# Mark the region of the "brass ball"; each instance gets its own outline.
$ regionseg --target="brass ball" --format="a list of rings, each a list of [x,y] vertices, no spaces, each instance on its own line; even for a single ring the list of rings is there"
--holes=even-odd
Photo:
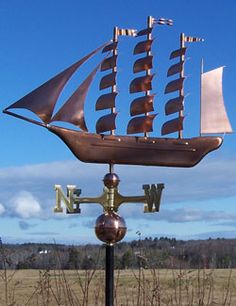
[[[104,185],[108,188],[116,188],[118,186],[119,182],[120,182],[119,177],[117,174],[113,173],[107,173],[104,177],[103,182],[104,180]]]
[[[116,213],[114,212],[105,212],[105,213],[99,216],[96,221],[95,230],[96,235],[98,239],[108,244],[113,244],[123,239],[125,235],[127,230],[125,220]]]

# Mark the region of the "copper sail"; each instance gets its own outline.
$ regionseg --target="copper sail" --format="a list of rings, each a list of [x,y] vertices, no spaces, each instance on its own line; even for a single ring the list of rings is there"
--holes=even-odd
[[[222,90],[222,84],[223,66],[218,68],[201,74],[201,134],[206,133],[231,133],[232,129],[226,113],[223,97]]]
[[[127,134],[145,133],[144,134],[146,137],[148,133],[153,131],[153,121],[156,115],[149,115],[149,112],[154,110],[153,103],[154,99],[154,95],[150,95],[150,91],[152,88],[152,80],[154,75],[151,74],[151,70],[153,66],[153,57],[151,53],[152,40],[153,18],[150,16],[147,21],[148,27],[145,29],[138,32],[136,36],[141,36],[146,35],[146,40],[138,42],[134,48],[133,54],[135,55],[139,54],[146,53],[144,57],[139,58],[134,62],[133,69],[133,73],[145,72],[146,75],[135,78],[130,84],[130,93],[135,93],[144,92],[145,96],[138,97],[134,99],[130,106],[130,115],[135,117],[129,121],[127,128]],[[144,115],[142,116],[137,116],[138,115]]]
[[[115,101],[117,94],[117,92],[114,92],[110,93],[104,94],[99,97],[96,102],[96,110],[102,110],[115,107]]]
[[[164,123],[162,126],[161,134],[164,135],[172,133],[177,132],[183,129],[183,123],[184,117],[179,117],[174,119],[173,119]]]
[[[178,138],[182,138],[183,123],[184,117],[183,113],[184,107],[184,96],[183,87],[185,78],[184,75],[184,67],[186,48],[184,45],[185,40],[184,39],[184,34],[182,33],[180,37],[180,49],[174,50],[176,51],[171,52],[170,56],[170,60],[176,60],[177,58],[177,62],[171,65],[167,72],[167,77],[172,77],[178,74],[178,78],[170,81],[166,86],[165,90],[165,94],[175,94],[174,97],[167,101],[165,108],[165,114],[168,116],[173,114],[177,114],[178,116],[164,123],[161,130],[161,134],[164,135],[176,132],[178,132]],[[177,91],[177,97],[176,93]]]
[[[127,134],[132,134],[148,132],[152,132],[153,130],[153,121],[156,116],[156,114],[152,115],[148,115],[144,116],[136,117],[130,120],[127,129]]]
[[[147,95],[145,96],[144,96],[134,99],[131,104],[130,109],[130,114],[131,116],[135,116],[141,114],[147,113],[153,111],[154,111],[153,103],[154,97],[154,95]]]
[[[117,67],[117,63],[118,49],[117,50],[118,42],[118,36],[136,36],[136,30],[132,29],[121,29],[117,27],[114,27],[113,36],[113,40],[111,44],[107,46],[103,49],[103,53],[112,51],[112,55],[104,60],[101,66],[101,72],[106,71],[111,69],[111,72],[105,75],[101,79],[99,89],[102,90],[106,89],[110,89],[111,91],[104,94],[99,97],[96,103],[95,107],[97,111],[108,109],[110,109],[110,114],[102,116],[99,118],[96,124],[96,132],[99,133],[109,132],[113,134],[116,127],[115,121],[117,114],[115,110],[115,100],[117,95],[116,86]]]
[[[143,57],[139,58],[134,62],[133,69],[133,73],[138,73],[144,71],[146,75],[137,77],[131,82],[130,87],[130,93],[134,93],[145,92],[145,96],[135,98],[131,104],[130,109],[130,116],[145,115],[131,119],[128,124],[127,131],[128,134],[142,133],[143,131],[145,137],[149,136],[147,133],[152,131],[153,120],[156,116],[156,114],[151,115],[148,113],[154,111],[154,107],[153,105],[154,99],[154,95],[149,93],[152,88],[152,80],[154,75],[150,73],[153,66],[153,57],[151,52],[152,42],[153,44],[152,32],[154,24],[165,24],[172,25],[172,21],[162,18],[158,20],[149,15],[147,22],[147,28],[140,31],[137,34],[138,37],[146,35],[146,40],[138,42],[134,48],[133,55],[138,55],[143,53],[147,53]]]
[[[84,118],[84,105],[88,90],[95,75],[97,71],[100,66],[100,63],[90,74],[84,81],[67,101],[53,117],[50,121],[50,122],[57,121],[62,121],[71,123],[79,127],[84,131],[88,131]]]
[[[103,133],[105,132],[114,130],[116,127],[115,123],[116,115],[118,114],[114,113],[110,113],[112,114],[105,115],[99,118],[96,124],[96,132],[99,133]]]
[[[151,51],[151,49],[153,41],[152,39],[147,39],[149,40],[142,41],[136,44],[135,48],[134,49],[134,55],[142,53]]]
[[[100,90],[112,90],[102,95],[97,99],[95,107],[96,111],[107,110],[105,109],[110,109],[110,114],[103,115],[97,120],[96,127],[96,133],[102,133],[107,132],[114,133],[115,127],[116,129],[115,122],[116,117],[115,108],[115,100],[117,95],[116,88],[117,61],[117,57],[118,51],[117,53],[118,39],[118,28],[115,26],[113,34],[113,40],[111,44],[107,46],[103,49],[103,53],[108,52],[112,52],[112,55],[104,60],[101,66],[101,72],[106,72],[106,73],[101,79],[99,87]],[[107,74],[107,70],[110,70],[108,74]]]
[[[49,123],[56,103],[60,94],[67,82],[79,67],[86,61],[104,47],[104,43],[103,45],[90,53],[54,77],[19,100],[13,104],[9,106],[6,110],[16,108],[24,108],[29,110],[33,112],[45,123]]]

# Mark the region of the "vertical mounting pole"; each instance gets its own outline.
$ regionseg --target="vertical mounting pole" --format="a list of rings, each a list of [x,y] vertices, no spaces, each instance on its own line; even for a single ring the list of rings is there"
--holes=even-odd
[[[114,245],[108,244],[106,244],[106,269],[105,273],[106,273],[105,277],[106,281],[105,300],[105,306],[113,306],[114,300]]]

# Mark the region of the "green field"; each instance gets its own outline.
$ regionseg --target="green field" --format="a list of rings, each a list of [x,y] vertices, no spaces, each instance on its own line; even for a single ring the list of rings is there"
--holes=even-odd
[[[155,305],[230,305],[236,305],[236,269],[198,270],[193,270],[141,269],[139,270],[121,270],[115,272],[115,301],[114,305],[134,305],[138,306]],[[0,306],[48,306],[61,305],[70,306],[89,305],[93,306],[98,305],[104,306],[104,271],[98,270],[77,271],[73,270],[68,270],[64,271],[60,270],[45,271],[33,270],[17,270],[16,272],[9,270],[0,270]]]

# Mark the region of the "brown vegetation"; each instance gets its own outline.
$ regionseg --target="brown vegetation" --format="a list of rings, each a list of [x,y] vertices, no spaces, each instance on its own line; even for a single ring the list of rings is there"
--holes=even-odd
[[[130,249],[128,244],[122,244],[128,247],[122,254],[119,249],[122,245],[116,245],[117,256],[121,258],[118,262],[123,268],[130,267],[134,258],[136,267],[127,269],[115,269],[115,306],[152,306],[173,305],[178,306],[185,305],[189,306],[194,305],[236,305],[236,269],[208,269],[205,259],[205,255],[202,257],[202,268],[194,269],[186,268],[186,257],[186,253],[182,252],[180,256],[169,256],[167,252],[169,240],[162,238],[161,243],[165,245],[165,253],[160,255],[158,259],[149,256],[153,251],[151,247],[147,248],[148,240],[135,242],[138,248]],[[69,268],[78,268],[81,261],[80,254],[75,248],[65,248],[70,250],[65,260],[65,253],[54,246],[50,252],[42,252],[41,247],[37,250],[47,263],[52,262],[52,267],[43,270],[33,269],[8,269],[11,265],[12,255],[9,249],[1,245],[0,252],[2,268],[0,272],[0,306],[7,306],[104,306],[104,271],[100,267],[104,259],[103,252],[103,247],[96,249],[96,260],[90,255],[92,247],[84,248],[85,253],[83,259],[84,269],[68,269]],[[168,265],[168,269],[162,268],[165,261]],[[67,270],[63,268],[63,264],[67,264]],[[202,254],[207,254],[202,248]],[[37,258],[38,254],[33,257]]]

